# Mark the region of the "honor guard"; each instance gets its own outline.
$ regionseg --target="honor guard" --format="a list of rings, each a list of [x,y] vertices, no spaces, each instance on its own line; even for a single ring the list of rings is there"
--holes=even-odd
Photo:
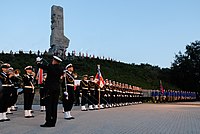
[[[113,87],[112,82],[113,81],[109,80],[110,94],[110,98],[111,106],[109,107],[113,107],[114,105],[113,92]]]
[[[73,115],[72,117],[71,115],[71,111],[73,106],[74,100],[74,78],[72,72],[73,74],[74,69],[72,64],[68,64],[65,69],[66,69],[64,73],[63,82],[62,81],[63,95],[63,99],[64,115],[64,119],[69,120],[74,119]]]
[[[13,111],[17,110],[16,101],[17,103],[18,95],[22,94],[23,88],[22,90],[23,86],[23,80],[21,74],[20,76],[21,71],[19,69],[15,69],[14,73],[14,77],[13,78],[15,79],[12,80],[14,85],[15,91],[16,95],[15,93],[15,98],[13,104],[14,102],[14,106],[11,107],[11,110],[15,110]]]
[[[112,107],[111,104],[111,99],[110,86],[108,79],[107,80],[106,78],[104,87],[105,93],[105,95],[104,96],[107,103],[105,107],[108,108],[108,107]]]
[[[42,112],[46,111],[45,102],[45,89],[44,88],[47,75],[46,73],[41,73],[40,71],[44,72],[42,71],[44,70],[39,69],[38,74],[39,75],[43,75],[41,76],[37,76],[39,89],[40,97],[40,111]],[[41,77],[43,78],[38,78]],[[39,74],[40,73],[42,74]]]
[[[13,114],[11,111],[11,106],[13,106],[15,102],[16,94],[18,92],[15,92],[14,83],[13,85],[13,80],[12,80],[14,77],[14,70],[11,66],[10,68],[8,68],[7,74],[9,78],[11,83],[12,83],[12,87],[11,85],[10,89],[9,93],[10,92],[9,100],[7,106],[8,106],[6,114]]]
[[[9,103],[9,100],[11,95],[11,91],[13,87],[13,85],[10,79],[8,72],[8,68],[10,68],[10,64],[5,63],[1,65],[0,80],[2,84],[2,90],[0,92],[0,122],[6,121],[10,121],[11,120],[7,118],[6,114]]]
[[[42,64],[42,60],[40,57],[36,58],[36,60],[38,68],[44,69],[47,73],[47,75],[44,87],[45,93],[46,94],[45,97],[46,117],[45,120],[46,120],[45,124],[39,126],[42,127],[55,127],[55,126],[57,119],[57,108],[60,91],[60,79],[63,73],[63,71],[61,68],[60,64],[62,61],[63,60],[56,56],[53,56],[53,59],[51,63],[47,65]]]
[[[24,87],[23,86],[24,94],[24,106],[25,118],[30,118],[34,117],[31,112],[32,111],[32,107],[34,96],[34,75],[33,68],[32,66],[28,66],[26,67],[25,68],[26,74],[23,75],[23,79]]]
[[[90,93],[88,97],[88,100],[89,110],[93,110],[98,109],[98,100],[95,99],[95,93],[96,83],[94,81],[94,76],[90,76],[90,79],[88,83],[88,89]]]
[[[81,99],[81,111],[87,111],[86,106],[85,106],[87,102],[88,98],[89,91],[88,88],[88,75],[84,75],[83,78],[80,83],[80,87]]]
[[[14,74],[12,78],[11,76],[11,80],[14,85],[14,88],[12,96],[12,102],[11,111],[17,111],[17,107],[15,106],[18,98],[19,93],[20,95],[19,91],[23,92],[22,91],[24,90],[22,88],[23,84],[23,80],[21,75],[20,77],[20,71],[21,70],[18,69],[14,70]]]
[[[116,82],[115,89],[116,87],[116,106],[119,107],[119,82]]]
[[[115,81],[113,81],[112,84],[112,89],[113,93],[112,91],[113,95],[113,107],[116,107],[117,105],[117,91]]]
[[[75,89],[75,106],[80,106],[80,81],[79,80],[75,80],[74,91]],[[76,73],[74,73],[74,77],[75,79],[78,78],[78,74]]]
[[[104,87],[100,88],[102,87],[99,87],[100,91],[100,109],[104,109],[107,103],[106,99],[105,98],[105,91]]]

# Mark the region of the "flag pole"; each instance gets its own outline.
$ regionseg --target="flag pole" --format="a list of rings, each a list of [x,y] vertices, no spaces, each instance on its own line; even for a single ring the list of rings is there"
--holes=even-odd
[[[99,84],[99,89],[97,90],[99,90],[98,103],[98,108],[100,111],[100,89],[101,91],[100,86]],[[97,67],[98,73],[100,72],[100,65],[97,65]],[[98,80],[99,78],[99,83],[100,81],[100,76],[99,76]],[[99,75],[101,74],[98,74]]]

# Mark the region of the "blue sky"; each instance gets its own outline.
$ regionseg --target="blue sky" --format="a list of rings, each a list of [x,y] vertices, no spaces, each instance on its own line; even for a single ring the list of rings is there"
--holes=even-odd
[[[199,6],[200,2],[199,0],[34,0],[30,1],[26,0],[2,0],[1,3],[0,13],[1,17],[0,22],[1,29],[0,36],[0,51],[4,50],[4,51],[9,52],[10,50],[17,51],[21,49],[25,51],[33,50],[35,51],[39,50],[43,51],[49,49],[50,25],[50,13],[52,5],[58,5],[64,8],[65,35],[71,40],[70,42],[69,51],[75,50],[78,52],[86,52],[100,56],[110,57],[122,62],[139,64],[142,63],[148,63],[152,65],[157,65],[161,67],[170,67],[175,55],[179,51],[184,52],[186,45],[200,38],[200,18],[199,16],[200,10]]]

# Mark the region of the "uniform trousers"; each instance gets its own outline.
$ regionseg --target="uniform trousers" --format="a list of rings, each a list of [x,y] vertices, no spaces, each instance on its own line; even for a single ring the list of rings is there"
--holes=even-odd
[[[14,105],[17,101],[18,96],[17,91],[18,88],[12,88],[11,90],[11,94],[9,107]]]
[[[46,93],[43,87],[40,87],[40,106],[45,106],[45,97]]]
[[[67,86],[68,98],[69,99],[67,99],[65,94],[63,92],[63,97],[62,101],[63,99],[63,103],[64,111],[66,111],[64,112],[71,111],[72,107],[73,107],[74,99],[75,98],[74,95],[74,87],[72,86]]]
[[[48,94],[45,98],[46,115],[46,124],[51,125],[55,125],[57,120],[57,107],[58,103],[59,93],[58,91],[54,91],[50,93],[48,93]]]
[[[87,103],[88,99],[88,90],[84,89],[82,89],[81,103],[81,106],[83,106]]]
[[[94,90],[90,90],[90,93],[88,97],[88,105],[91,105],[96,104],[97,99],[96,101],[95,96],[95,91]]]
[[[33,89],[31,88],[24,88],[24,110],[31,110],[32,108],[33,101],[34,97]]]
[[[0,97],[1,95],[0,100],[0,113],[2,113],[7,112],[7,108],[8,108],[10,104],[11,92],[12,88],[10,87],[3,87],[3,88],[0,94],[1,94]]]

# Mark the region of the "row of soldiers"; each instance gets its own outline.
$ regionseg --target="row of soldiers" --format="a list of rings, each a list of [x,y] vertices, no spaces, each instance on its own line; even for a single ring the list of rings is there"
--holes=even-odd
[[[159,103],[157,102],[161,103],[170,102],[185,101],[189,101],[196,100],[196,92],[187,91],[183,91],[167,90],[162,91],[158,90],[154,90],[151,92],[152,100],[155,103]]]
[[[101,87],[98,85],[94,76],[90,76],[88,81],[88,75],[84,75],[82,80],[81,80],[77,90],[80,90],[81,104],[81,111],[94,110],[122,106],[139,103],[142,103],[142,89],[137,87],[126,84],[113,81],[106,79],[103,87]],[[77,98],[79,98],[79,92],[76,97]],[[88,108],[86,108],[86,107],[88,103]],[[75,101],[78,102],[79,102],[79,100]]]
[[[87,111],[86,104],[88,104],[89,110],[99,109],[123,106],[142,102],[142,90],[134,86],[113,81],[105,79],[105,85],[102,87],[99,86],[94,76],[90,76],[88,81],[88,76],[84,75],[80,83],[76,88],[77,90],[74,91],[74,75],[72,75],[73,69],[73,65],[69,63],[65,68],[63,73],[61,77],[62,97],[64,112],[64,119],[73,119],[70,113],[74,102],[79,103],[79,98],[81,98],[81,111]],[[45,83],[46,73],[43,73],[43,81],[38,85],[37,81],[39,76],[38,76],[40,69],[34,70],[35,69],[31,66],[24,67],[25,73],[22,76],[20,70],[12,68],[10,64],[6,63],[1,63],[0,82],[0,122],[7,121],[11,120],[7,116],[7,114],[13,114],[13,111],[17,111],[16,103],[19,95],[23,93],[24,103],[24,114],[25,118],[34,118],[32,107],[33,102],[35,93],[35,89],[36,83],[40,90],[40,104],[42,112],[46,110],[45,105],[46,107],[45,100],[48,94],[46,89],[44,89]],[[74,96],[74,92],[78,92],[78,96],[76,93],[76,102]]]

